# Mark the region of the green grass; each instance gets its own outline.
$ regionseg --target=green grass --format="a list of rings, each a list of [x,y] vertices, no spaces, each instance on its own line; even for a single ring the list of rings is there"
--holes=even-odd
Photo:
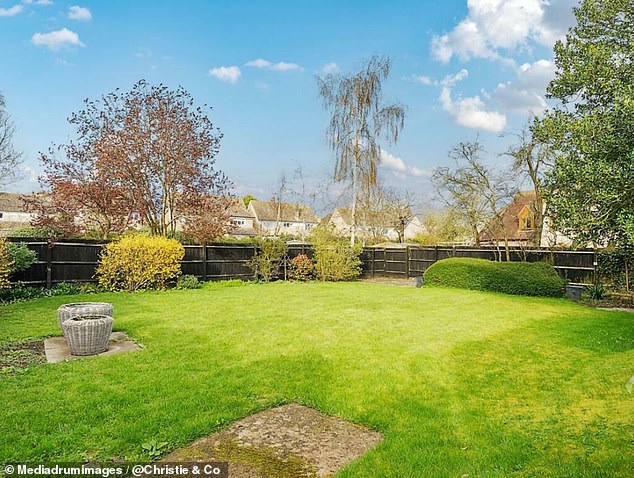
[[[213,285],[197,290],[46,298],[0,307],[0,344],[58,334],[55,310],[61,303],[85,300],[112,301],[115,305],[115,330],[123,330],[143,344],[143,352],[32,367],[23,374],[0,376],[0,462],[43,459],[68,460],[135,458],[142,454],[142,442],[168,442],[167,451],[187,444],[253,412],[285,402],[299,402],[381,431],[386,438],[379,446],[341,472],[342,477],[593,477],[633,477],[634,395],[628,395],[625,385],[634,372],[634,315],[583,308],[564,299],[531,298],[444,288],[418,289],[359,283],[276,283],[235,287]]]

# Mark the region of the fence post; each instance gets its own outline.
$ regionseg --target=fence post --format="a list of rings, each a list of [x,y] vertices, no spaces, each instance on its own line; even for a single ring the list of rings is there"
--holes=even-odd
[[[598,282],[598,276],[597,272],[598,266],[598,256],[596,248],[596,246],[593,251],[593,283],[595,286]]]
[[[410,274],[410,246],[406,246],[406,278],[409,278]]]
[[[49,289],[52,287],[52,250],[53,244],[50,238],[47,242],[46,253],[46,288]]]
[[[202,258],[203,272],[203,281],[207,281],[208,277],[207,276],[207,244],[205,241],[202,246],[202,254],[203,254]]]
[[[372,278],[376,277],[375,276],[375,267],[376,253],[376,249],[374,248],[372,248],[372,255],[371,268]]]
[[[435,251],[434,258],[434,263],[437,262],[438,262],[438,245],[435,245],[434,247]]]

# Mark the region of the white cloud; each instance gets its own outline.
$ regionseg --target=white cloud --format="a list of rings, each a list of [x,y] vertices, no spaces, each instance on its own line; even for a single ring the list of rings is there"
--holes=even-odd
[[[61,30],[55,31],[48,33],[36,33],[32,36],[31,41],[34,45],[46,47],[53,51],[59,50],[61,48],[65,47],[78,46],[82,47],[86,46],[80,41],[78,34],[66,28],[62,28]]]
[[[230,66],[226,67],[224,66],[209,69],[209,75],[221,81],[229,83],[236,83],[241,76],[241,70],[236,66]]]
[[[17,15],[23,11],[24,7],[21,5],[14,5],[14,6],[4,9],[6,8],[0,8],[0,17],[11,17]]]
[[[380,167],[391,170],[401,178],[405,178],[408,174],[412,176],[431,176],[432,172],[428,170],[406,165],[402,158],[395,156],[387,151],[385,150],[381,150],[380,157]]]
[[[496,111],[487,111],[486,106],[478,94],[473,97],[453,99],[451,89],[455,84],[468,76],[468,71],[463,69],[458,74],[447,76],[441,83],[440,101],[444,110],[449,113],[457,124],[471,128],[495,132],[500,132],[506,127],[506,116]]]
[[[404,171],[407,169],[405,164],[403,160],[399,157],[397,157],[388,152],[384,150],[381,150],[380,159],[380,165],[388,169],[399,171]]]
[[[468,0],[468,15],[449,32],[432,38],[432,55],[438,60],[446,64],[454,55],[463,61],[472,58],[511,61],[500,52],[508,52],[526,45],[530,42],[536,42],[550,47],[557,39],[562,38],[569,26],[573,24],[572,9],[578,2],[574,0]]]
[[[434,81],[429,76],[421,75],[413,75],[409,78],[413,81],[422,85],[424,85],[428,86],[434,84]]]
[[[263,59],[256,59],[245,63],[245,66],[253,67],[258,68],[264,69],[272,67],[271,66],[271,62]]]
[[[69,8],[68,17],[70,19],[80,21],[89,21],[92,19],[92,15],[89,9],[84,7],[76,6],[72,6]]]
[[[28,5],[33,4],[45,6],[48,6],[53,4],[53,1],[51,0],[23,0],[23,3]]]
[[[37,175],[32,167],[26,165],[21,169],[23,170],[24,178],[27,182],[31,183],[35,183],[39,180],[38,179]]]
[[[332,62],[323,66],[322,71],[323,74],[335,74],[340,72],[339,68],[337,64],[337,63]]]
[[[495,101],[505,110],[523,114],[529,113],[539,114],[546,108],[546,101],[544,96],[547,84],[554,77],[556,68],[554,62],[547,60],[539,60],[532,64],[528,63],[521,65],[517,70],[517,79],[498,84],[496,88],[491,94],[491,98]]]
[[[302,66],[295,63],[283,62],[273,63],[269,61],[264,59],[258,58],[259,59],[248,61],[250,62],[245,63],[245,66],[257,68],[283,72],[288,71],[304,71],[304,68]]]
[[[260,90],[268,90],[270,87],[271,86],[267,83],[259,81],[258,81],[254,83],[255,88],[256,88]]]

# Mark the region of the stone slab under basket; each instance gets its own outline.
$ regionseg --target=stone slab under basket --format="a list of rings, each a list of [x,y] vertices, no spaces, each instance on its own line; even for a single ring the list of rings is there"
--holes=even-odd
[[[87,358],[96,356],[74,356],[70,354],[70,350],[64,337],[52,337],[44,341],[44,346],[46,358],[48,363],[55,363],[67,360],[74,360]],[[97,355],[98,356],[106,356],[137,351],[143,348],[133,341],[123,332],[112,332],[107,350]]]

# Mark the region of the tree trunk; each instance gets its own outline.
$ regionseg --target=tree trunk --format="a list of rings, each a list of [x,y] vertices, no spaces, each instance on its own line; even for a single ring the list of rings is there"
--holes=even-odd
[[[474,239],[475,245],[476,247],[480,247],[480,241],[479,232],[477,228],[477,226],[473,226],[472,229],[472,231],[474,235]]]
[[[629,270],[629,266],[627,256],[624,256],[625,275],[625,279],[626,291],[630,293],[630,289]]]
[[[357,221],[356,214],[357,198],[357,194],[358,170],[357,172],[358,163],[355,157],[355,163],[353,167],[352,174],[352,187],[353,193],[351,209],[351,245],[354,246],[356,239],[356,233]]]

